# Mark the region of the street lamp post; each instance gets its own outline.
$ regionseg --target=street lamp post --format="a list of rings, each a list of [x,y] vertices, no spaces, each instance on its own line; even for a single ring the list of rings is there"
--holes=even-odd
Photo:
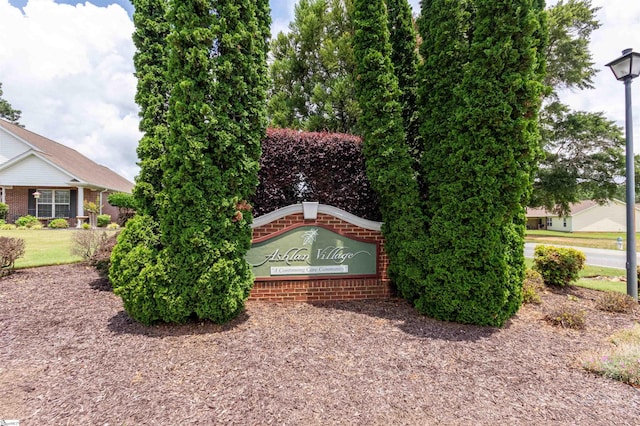
[[[638,301],[637,271],[635,221],[635,173],[634,162],[633,133],[631,99],[631,84],[632,80],[640,75],[640,53],[633,52],[632,49],[625,49],[622,53],[621,57],[605,65],[610,67],[617,80],[624,82],[625,88],[625,113],[626,141],[626,192],[627,254],[627,260],[626,264],[627,272],[627,294]]]

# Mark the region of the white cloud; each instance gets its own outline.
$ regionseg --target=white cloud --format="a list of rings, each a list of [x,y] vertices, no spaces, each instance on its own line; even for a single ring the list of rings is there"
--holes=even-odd
[[[126,11],[116,4],[101,8],[88,3],[74,5],[58,4],[51,0],[29,0],[22,12],[5,0],[0,0],[0,27],[6,36],[0,46],[0,80],[3,84],[4,97],[16,108],[22,110],[22,122],[31,130],[70,146],[131,179],[137,172],[135,151],[139,138],[137,108],[134,99],[136,84],[132,59],[134,48],[131,38],[134,27]],[[602,8],[598,16],[603,26],[593,34],[591,48],[596,66],[602,71],[595,77],[595,90],[562,93],[563,100],[578,110],[603,111],[608,118],[624,126],[624,88],[604,65],[619,55],[623,48],[633,47],[640,52],[640,31],[636,31],[640,18],[640,1],[618,0],[592,0],[593,5]],[[293,16],[295,0],[272,0],[273,14],[272,34],[285,30]],[[640,105],[640,78],[632,85],[635,105]],[[640,144],[640,108],[635,106],[635,133]],[[409,0],[416,15],[420,12],[419,0]]]
[[[57,4],[50,0],[30,0],[24,8],[24,14],[5,0],[0,0],[0,26],[5,34],[11,34],[11,43],[0,43],[0,80],[3,84],[4,98],[22,112],[21,122],[30,130],[69,146],[130,179],[137,173],[135,149],[139,138],[137,108],[134,100],[136,83],[132,60],[134,49],[131,37],[134,27],[125,10],[117,5],[98,7],[88,3],[75,5]]]
[[[592,0],[592,6],[601,8],[597,16],[602,26],[592,34],[590,48],[596,68],[600,70],[594,81],[594,90],[572,91],[562,91],[561,96],[562,100],[577,110],[604,112],[606,117],[624,127],[625,112],[624,85],[616,80],[606,64],[620,56],[622,51],[626,48],[632,48],[636,51],[640,51],[640,33],[637,28],[640,21],[640,1],[618,0]],[[640,104],[640,78],[632,82],[632,95],[635,107],[633,109],[634,115],[633,126],[635,138],[635,152],[640,154],[640,108],[636,107]]]

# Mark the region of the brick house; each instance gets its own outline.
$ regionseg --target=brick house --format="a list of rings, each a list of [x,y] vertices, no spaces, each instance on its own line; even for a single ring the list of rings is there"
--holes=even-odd
[[[17,218],[28,214],[36,216],[45,223],[51,218],[66,218],[73,227],[80,221],[76,219],[85,217],[84,201],[96,202],[101,208],[100,214],[109,214],[115,222],[119,210],[107,203],[107,196],[114,192],[131,192],[133,183],[107,168],[96,163],[74,150],[0,118],[0,201],[9,204],[8,222],[14,222]],[[38,198],[34,197],[34,193],[40,194]]]

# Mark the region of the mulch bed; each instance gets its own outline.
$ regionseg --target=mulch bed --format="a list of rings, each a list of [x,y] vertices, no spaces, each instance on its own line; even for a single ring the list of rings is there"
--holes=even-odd
[[[142,326],[132,321],[123,310],[121,300],[111,293],[93,269],[81,264],[21,270],[0,280],[0,419],[19,419],[21,425],[153,425],[266,424],[319,425],[342,424],[380,425],[399,424],[511,425],[526,424],[607,425],[640,423],[640,389],[591,374],[580,368],[579,356],[611,345],[606,338],[616,330],[634,325],[636,314],[612,314],[599,311],[593,306],[599,292],[576,288],[561,293],[546,292],[541,306],[527,305],[502,329],[444,323],[419,315],[403,300],[367,301],[324,304],[248,302],[246,312],[226,326],[202,322],[185,325]],[[587,328],[579,331],[551,326],[544,319],[545,313],[564,303],[577,303],[588,311]]]

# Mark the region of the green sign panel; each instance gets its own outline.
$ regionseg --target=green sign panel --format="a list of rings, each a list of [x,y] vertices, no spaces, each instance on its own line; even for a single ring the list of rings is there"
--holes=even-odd
[[[314,226],[301,226],[259,243],[254,243],[246,256],[246,260],[253,266],[253,272],[257,278],[296,276],[305,276],[334,275],[342,276],[357,275],[377,275],[377,244],[355,240],[322,227]]]

